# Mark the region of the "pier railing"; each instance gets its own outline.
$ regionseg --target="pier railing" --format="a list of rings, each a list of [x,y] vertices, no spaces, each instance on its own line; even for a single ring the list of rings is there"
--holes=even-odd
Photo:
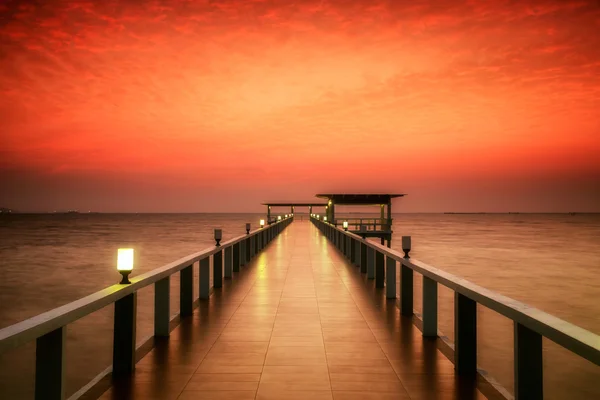
[[[376,287],[385,289],[387,299],[397,299],[396,266],[400,266],[399,308],[402,315],[413,316],[413,276],[415,271],[422,275],[422,334],[427,337],[438,337],[437,321],[438,283],[454,291],[454,364],[458,375],[475,375],[477,371],[477,329],[476,304],[484,306],[512,320],[514,325],[514,395],[517,400],[543,400],[543,370],[542,337],[549,339],[573,353],[600,367],[600,336],[525,304],[489,290],[456,276],[409,257],[410,241],[403,238],[403,254],[313,217],[311,221],[340,251],[370,279],[374,279]]]
[[[358,231],[363,229],[369,231],[390,231],[392,226],[393,219],[383,218],[349,218],[341,219],[337,218],[331,223],[335,226],[343,226],[343,222],[348,222],[349,230]]]
[[[136,327],[137,291],[154,283],[155,289],[154,316],[154,337],[165,337],[170,335],[170,277],[175,273],[180,272],[180,318],[192,315],[195,302],[193,294],[193,268],[195,263],[199,262],[199,299],[208,299],[210,295],[210,257],[213,257],[213,287],[217,288],[222,287],[223,279],[230,279],[272,240],[293,221],[291,217],[250,232],[227,241],[217,246],[213,246],[133,278],[130,284],[116,284],[83,298],[0,330],[0,354],[36,339],[35,382],[35,399],[65,399],[64,371],[65,365],[66,330],[68,325],[110,304],[115,303],[112,373],[114,377],[131,374],[135,368],[136,356]]]

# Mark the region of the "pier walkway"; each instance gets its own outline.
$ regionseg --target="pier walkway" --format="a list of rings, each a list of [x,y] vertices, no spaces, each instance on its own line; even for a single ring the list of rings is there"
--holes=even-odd
[[[105,399],[260,399],[310,400],[335,399],[419,400],[423,399],[466,400],[485,399],[472,380],[464,381],[455,374],[454,365],[437,348],[436,339],[425,339],[409,318],[400,316],[395,300],[385,300],[383,289],[379,289],[344,258],[317,228],[307,221],[296,221],[287,228],[232,279],[224,281],[223,287],[215,290],[208,301],[201,301],[190,318],[184,318],[168,338],[156,339],[155,347],[138,363],[132,376],[116,382],[99,397]]]

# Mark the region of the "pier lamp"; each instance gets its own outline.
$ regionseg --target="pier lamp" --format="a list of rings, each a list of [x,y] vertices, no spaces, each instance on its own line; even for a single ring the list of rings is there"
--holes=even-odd
[[[409,255],[409,253],[411,249],[411,236],[402,236],[402,249],[404,252],[405,253],[404,258],[410,258]]]
[[[246,223],[246,231],[248,235],[249,233],[251,228],[251,224],[250,223]]]
[[[220,242],[222,239],[222,229],[214,229],[214,238],[216,242],[216,246],[220,246]]]
[[[123,277],[120,284],[128,284],[132,283],[128,280],[128,276],[131,272],[133,268],[134,249],[128,248],[118,249],[117,264],[117,269]]]
[[[319,221],[320,217],[317,213],[316,217]]]
[[[327,222],[327,218],[325,215],[323,218],[324,223],[325,222]]]
[[[348,221],[344,221],[343,223],[343,227],[346,232],[348,229]]]
[[[265,220],[263,219],[261,219],[260,222],[260,228],[264,228],[265,224]]]
[[[281,221],[281,217],[280,214],[278,217],[278,221]]]

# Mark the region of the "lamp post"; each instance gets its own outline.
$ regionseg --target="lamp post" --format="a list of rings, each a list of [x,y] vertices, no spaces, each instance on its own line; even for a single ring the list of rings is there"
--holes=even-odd
[[[346,232],[348,229],[348,221],[344,221],[343,223],[343,227]]]
[[[278,216],[278,221],[281,221],[281,215]]]
[[[260,228],[264,228],[265,222],[264,218],[263,220],[262,218],[260,221]]]
[[[216,242],[216,246],[220,246],[220,242],[222,239],[222,229],[214,229],[214,238]]]
[[[250,223],[246,223],[246,233],[249,234],[251,228],[251,224]]]
[[[131,272],[133,268],[134,249],[128,248],[124,248],[122,249],[118,249],[117,262],[117,269],[122,276],[123,276],[120,284],[128,284],[132,283],[128,280],[128,276]]]

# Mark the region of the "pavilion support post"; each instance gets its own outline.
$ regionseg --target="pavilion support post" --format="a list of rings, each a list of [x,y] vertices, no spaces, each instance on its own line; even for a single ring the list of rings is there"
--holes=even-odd
[[[391,232],[392,231],[392,216],[391,212],[392,206],[391,200],[390,200],[387,205],[387,220],[388,228],[387,230]],[[390,234],[387,243],[387,247],[390,248],[391,248],[391,233]]]
[[[199,263],[199,295],[200,299],[208,299],[210,294],[210,261],[208,257],[200,260]]]
[[[331,216],[330,217],[330,221],[333,225],[335,222],[335,204],[332,202],[330,206],[330,212]]]
[[[395,299],[397,294],[396,285],[396,261],[390,257],[386,257],[386,298],[391,299]]]
[[[41,400],[45,399],[52,400],[65,400],[65,355],[66,333],[66,325],[39,337],[36,342],[35,393],[35,400]]]
[[[473,375],[476,373],[477,351],[477,330],[476,303],[475,301],[457,292],[455,292],[455,363],[455,369],[459,375]]]
[[[543,400],[543,366],[542,343],[542,336],[538,333],[514,321],[514,366],[515,400]]]

